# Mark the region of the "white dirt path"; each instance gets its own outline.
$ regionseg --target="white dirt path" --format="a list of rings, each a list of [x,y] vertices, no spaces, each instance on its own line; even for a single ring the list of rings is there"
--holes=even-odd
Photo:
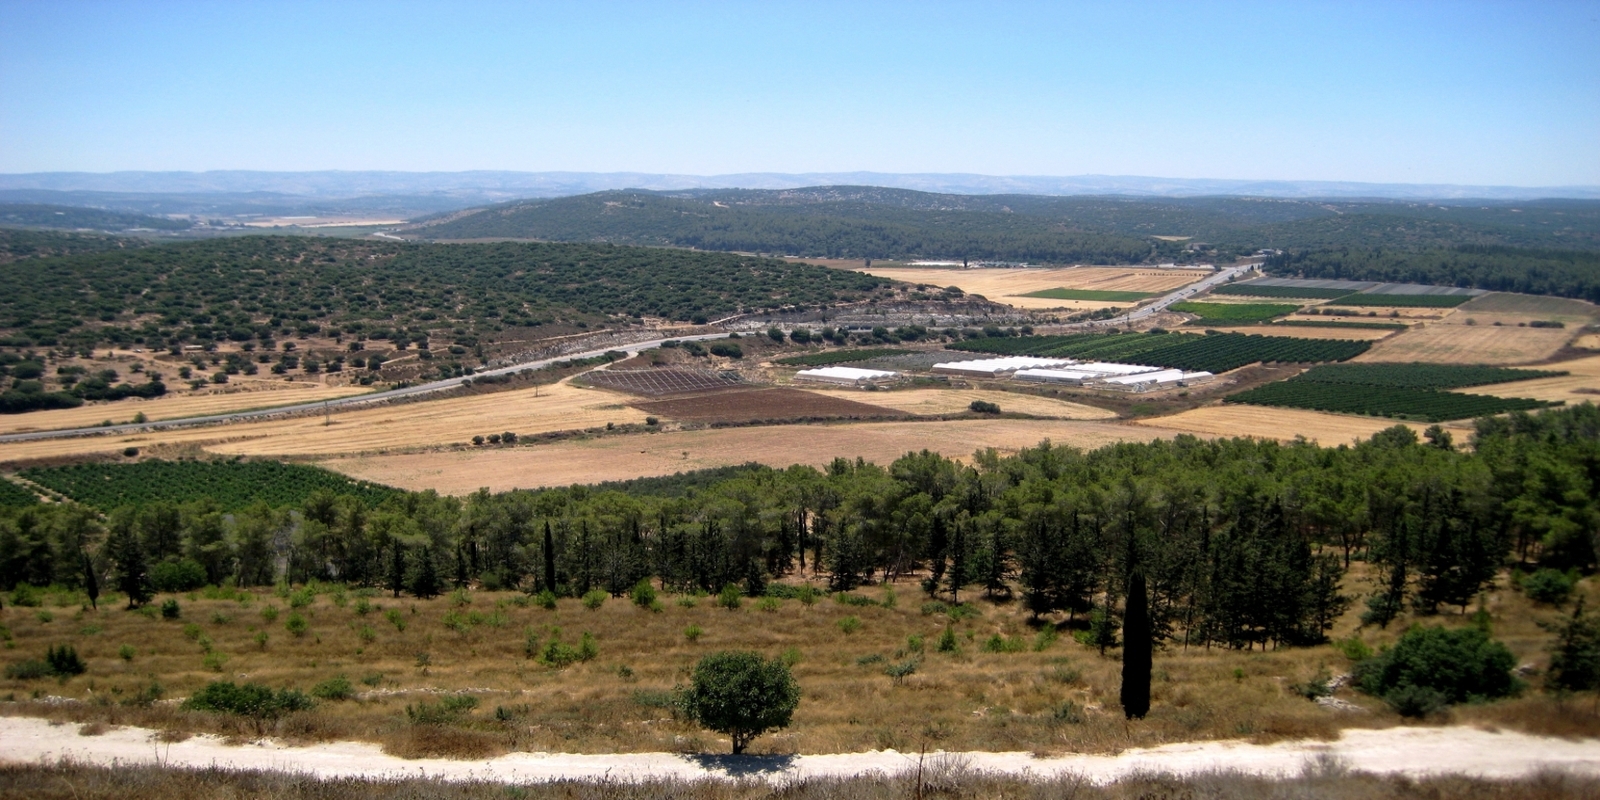
[[[198,736],[176,743],[159,743],[149,729],[115,728],[96,736],[80,736],[79,726],[23,717],[0,717],[0,761],[50,763],[62,758],[93,764],[132,763],[290,771],[324,777],[430,776],[453,780],[479,779],[512,782],[541,782],[559,779],[696,779],[747,776],[774,780],[869,773],[897,774],[916,767],[917,755],[890,751],[808,756],[690,756],[666,753],[580,755],[576,754],[515,753],[486,760],[403,759],[383,754],[377,745],[344,741],[295,748],[268,740],[232,747],[216,736]],[[943,766],[1006,774],[1077,775],[1100,784],[1139,772],[1161,772],[1178,776],[1223,771],[1275,776],[1295,775],[1319,760],[1330,758],[1347,767],[1374,774],[1461,774],[1489,778],[1512,778],[1553,770],[1582,775],[1600,775],[1600,741],[1563,739],[1461,727],[1401,727],[1377,730],[1351,729],[1335,742],[1287,742],[1262,746],[1239,741],[1184,743],[1129,750],[1117,756],[1079,755],[1042,759],[1020,752],[981,752],[929,755]]]

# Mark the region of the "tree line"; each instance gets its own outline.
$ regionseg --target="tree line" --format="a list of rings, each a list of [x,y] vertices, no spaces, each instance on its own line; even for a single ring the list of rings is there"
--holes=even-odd
[[[1317,643],[1352,602],[1365,601],[1364,619],[1384,626],[1407,608],[1423,614],[1467,606],[1509,561],[1561,569],[1594,570],[1600,517],[1600,410],[1588,405],[1480,421],[1471,448],[1460,448],[1437,427],[1422,439],[1398,426],[1352,446],[1192,438],[1112,445],[1088,452],[1044,443],[1006,458],[985,450],[965,464],[927,452],[909,454],[886,466],[838,459],[826,468],[747,468],[710,479],[448,497],[429,492],[400,494],[374,508],[356,498],[321,490],[296,507],[253,506],[226,514],[210,501],[121,506],[104,517],[75,504],[23,508],[0,515],[0,586],[103,583],[139,602],[154,590],[185,590],[209,583],[345,582],[427,597],[458,585],[580,596],[599,589],[620,597],[646,578],[674,591],[766,593],[772,580],[808,581],[841,593],[879,581],[912,582],[947,603],[1015,595],[1036,617],[1088,626],[1101,646],[1112,646],[1132,580],[1148,587],[1144,614],[1155,642],[1246,648]],[[1340,583],[1353,560],[1368,560],[1381,577],[1358,597],[1343,595]]]
[[[1600,252],[1477,245],[1412,249],[1391,249],[1354,246],[1290,252],[1268,258],[1265,270],[1276,276],[1328,279],[1435,284],[1509,292],[1566,297],[1600,303]]]

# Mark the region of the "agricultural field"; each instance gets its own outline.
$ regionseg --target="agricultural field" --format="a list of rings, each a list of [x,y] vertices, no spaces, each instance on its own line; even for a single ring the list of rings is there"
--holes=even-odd
[[[979,294],[992,301],[1027,309],[1066,309],[1090,310],[1115,306],[1125,307],[1131,304],[1086,300],[1064,300],[1027,296],[1032,293],[1057,289],[1132,292],[1156,294],[1166,293],[1208,276],[1210,271],[1141,268],[1083,267],[1052,269],[966,269],[956,270],[862,267],[856,266],[857,270],[876,276],[909,283],[957,287],[967,294]]]
[[[1410,294],[1393,294],[1370,292],[1364,292],[1359,294],[1348,296],[1339,301],[1339,305],[1358,305],[1362,307],[1446,308],[1454,308],[1472,299],[1472,295]]]
[[[743,382],[734,375],[707,369],[672,367],[636,369],[609,369],[590,372],[583,376],[583,381],[589,385],[637,395],[658,396],[682,393],[718,390],[740,386]]]
[[[132,421],[135,415],[142,413],[149,422],[225,413],[335,399],[370,392],[370,388],[355,386],[331,386],[307,381],[285,381],[281,380],[246,383],[231,381],[227,389],[191,394],[172,394],[150,399],[129,399],[108,403],[91,403],[77,408],[38,411],[14,415],[0,415],[0,434],[94,426],[108,419],[118,424]]]
[[[1216,437],[1249,436],[1293,442],[1299,436],[1329,447],[1367,439],[1380,431],[1398,424],[1409,426],[1420,436],[1426,426],[1401,420],[1353,416],[1290,408],[1229,404],[1201,407],[1162,417],[1139,419],[1134,424],[1180,430],[1205,438]],[[1464,436],[1470,432],[1470,426],[1463,425],[1457,436]]]
[[[133,463],[87,464],[21,470],[21,477],[80,503],[106,512],[124,505],[140,505],[153,502],[187,503],[205,499],[213,500],[221,511],[234,511],[261,501],[274,508],[302,505],[313,492],[324,491],[356,497],[370,508],[400,493],[391,488],[351,478],[317,467],[270,461],[174,461],[148,460]]]
[[[1141,292],[1054,288],[1030,293],[1026,297],[1042,298],[1060,300],[1082,300],[1103,302],[1132,303],[1158,296],[1156,293]]]
[[[643,423],[647,415],[626,405],[631,397],[599,389],[582,389],[565,382],[541,387],[340,410],[335,409],[326,425],[322,414],[224,425],[0,444],[0,463],[67,456],[119,453],[128,447],[157,451],[197,447],[214,454],[251,456],[328,455],[387,450],[400,450],[464,444],[474,436],[511,432],[523,435]]]
[[[37,495],[13,482],[0,476],[0,507],[22,507],[34,505],[39,502]]]
[[[1355,360],[1362,362],[1382,362],[1513,365],[1543,362],[1558,352],[1572,335],[1568,330],[1525,328],[1504,326],[1455,324],[1456,320],[1463,320],[1458,311],[1448,323],[1430,323],[1415,327],[1379,342]]]
[[[927,450],[961,460],[989,447],[1010,454],[1046,439],[1056,444],[1088,448],[1122,442],[1140,442],[1175,436],[1182,431],[1154,424],[1141,426],[1099,421],[976,419],[956,421],[880,422],[794,425],[665,431],[562,441],[529,447],[491,448],[431,453],[376,455],[320,460],[319,465],[361,479],[412,490],[434,489],[446,494],[465,495],[487,486],[492,491],[614,481],[737,465],[753,461],[780,468],[795,464],[824,467],[836,457],[888,463],[907,453]]]
[[[1313,317],[1281,319],[1273,324],[1279,326],[1314,329],[1319,328],[1327,330],[1341,329],[1346,330],[1399,331],[1409,329],[1410,325],[1400,322],[1353,321],[1343,320],[1324,320]]]
[[[1293,313],[1301,307],[1293,304],[1227,303],[1181,302],[1168,306],[1171,311],[1195,315],[1200,318],[1189,324],[1196,325],[1204,325],[1208,324],[1225,325],[1254,324]]]
[[[1364,352],[1371,346],[1370,342],[1345,339],[1317,339],[1225,333],[1201,335],[1167,334],[1097,334],[981,339],[950,345],[948,349],[971,352],[986,352],[1004,355],[1023,354],[1045,357],[1092,359],[1219,373],[1257,362],[1282,362],[1305,363],[1347,360]]]
[[[1116,412],[1088,405],[1023,393],[976,389],[897,389],[892,391],[874,392],[864,396],[871,404],[921,416],[937,416],[967,412],[974,401],[992,403],[1000,407],[1003,413],[1018,413],[1047,418],[1085,420],[1107,420],[1116,418]],[[852,396],[863,397],[857,390],[838,390],[839,395],[849,391]]]
[[[1297,381],[1333,384],[1351,384],[1381,387],[1443,390],[1565,376],[1565,371],[1517,369],[1484,366],[1415,363],[1409,364],[1363,363],[1359,364],[1333,364],[1314,367],[1297,377]]]
[[[1257,284],[1253,282],[1224,284],[1212,290],[1213,294],[1229,296],[1315,300],[1331,300],[1344,297],[1353,293],[1353,289],[1330,288]]]
[[[1586,402],[1600,402],[1600,356],[1591,356],[1567,361],[1559,362],[1553,365],[1566,374],[1549,377],[1502,384],[1483,385],[1464,389],[1466,393],[1524,397],[1570,404]]]
[[[852,349],[825,351],[777,359],[773,363],[780,365],[806,368],[851,363],[910,353],[915,351],[897,348],[858,348]]]
[[[1312,381],[1297,378],[1270,384],[1229,396],[1223,402],[1305,409],[1436,422],[1474,418],[1512,411],[1523,411],[1549,406],[1550,402],[1534,399],[1465,394],[1428,389]]]
[[[1289,321],[1279,321],[1250,328],[1250,333],[1266,336],[1277,336],[1308,339],[1325,339],[1375,342],[1395,334],[1397,330],[1403,330],[1406,326],[1369,325],[1309,322]]]
[[[1561,321],[1570,324],[1580,324],[1600,317],[1600,307],[1584,301],[1556,297],[1499,292],[1495,292],[1478,297],[1459,307],[1462,313],[1469,314],[1509,315],[1527,318]]]
[[[739,423],[761,421],[838,419],[870,419],[902,416],[902,412],[869,404],[860,400],[791,388],[751,388],[753,389],[710,392],[649,402],[634,402],[632,406],[648,414],[684,422]]]

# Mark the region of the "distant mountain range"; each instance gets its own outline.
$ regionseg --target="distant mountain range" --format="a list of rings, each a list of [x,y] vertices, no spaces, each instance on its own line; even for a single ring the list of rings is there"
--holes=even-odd
[[[1155,197],[1240,196],[1252,197],[1419,200],[1488,200],[1511,201],[1545,198],[1600,199],[1600,186],[1525,187],[1308,181],[1197,179],[1093,175],[1065,176],[994,176],[960,173],[747,173],[709,176],[629,172],[610,173],[483,171],[443,172],[353,171],[276,172],[225,170],[200,172],[67,172],[0,174],[0,192],[13,202],[63,202],[61,197],[42,193],[123,193],[188,195],[266,193],[303,199],[408,196],[407,206],[429,205],[438,210],[516,199],[570,196],[610,190],[779,189],[833,185],[872,186],[948,194],[1073,195],[1118,195]]]

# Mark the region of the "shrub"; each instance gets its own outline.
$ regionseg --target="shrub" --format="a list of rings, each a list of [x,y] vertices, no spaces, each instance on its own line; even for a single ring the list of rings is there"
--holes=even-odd
[[[854,616],[849,616],[839,620],[836,625],[844,634],[848,635],[856,633],[862,626],[861,620]]]
[[[285,629],[295,637],[303,637],[309,628],[309,624],[303,616],[296,612],[290,614],[285,623]]]
[[[638,607],[648,609],[657,602],[657,593],[649,578],[643,578],[630,591],[630,600]]]
[[[976,413],[997,414],[1001,412],[1000,407],[996,404],[991,402],[979,400],[975,400],[968,406],[971,411]]]
[[[1537,571],[1523,578],[1520,583],[1522,590],[1528,598],[1538,603],[1558,605],[1564,602],[1570,595],[1575,585],[1575,576],[1558,570],[1546,568]]]
[[[585,608],[591,611],[598,610],[604,603],[608,596],[604,591],[596,589],[585,593],[582,597],[582,603]]]
[[[406,620],[398,609],[389,609],[385,611],[385,619],[389,622],[396,628],[398,632],[404,632],[407,626]]]
[[[124,644],[119,647],[118,655],[122,660],[130,662],[136,656],[136,651],[134,647],[128,644]]]
[[[341,674],[319,683],[312,688],[311,695],[318,699],[332,701],[341,701],[348,700],[354,697],[353,687],[349,679]]]
[[[788,667],[779,660],[765,660],[757,653],[745,651],[729,651],[708,655],[698,663],[693,673],[690,686],[681,696],[679,705],[685,716],[706,728],[731,736],[733,754],[741,754],[751,741],[762,733],[787,726],[800,699],[800,689]]]
[[[703,634],[703,629],[696,624],[691,624],[684,629],[684,634],[687,640],[692,643],[697,641]]]
[[[1334,643],[1334,647],[1348,659],[1354,662],[1360,662],[1372,657],[1373,653],[1372,648],[1359,638],[1353,636],[1347,639],[1341,640]]]
[[[916,656],[899,663],[887,665],[883,673],[891,678],[893,683],[898,685],[907,677],[915,673],[919,665],[920,661]]]
[[[579,650],[561,642],[557,637],[552,637],[539,659],[541,663],[554,668],[564,668],[582,659]]]
[[[200,588],[206,584],[206,574],[204,568],[198,563],[190,559],[184,559],[180,561],[168,561],[157,564],[150,569],[149,576],[151,585],[155,591],[164,593],[185,592]]]
[[[1511,672],[1516,660],[1508,649],[1479,628],[1452,630],[1437,627],[1415,627],[1405,633],[1394,647],[1358,664],[1355,671],[1355,683],[1363,691],[1382,698],[1403,715],[1416,716],[1443,705],[1505,697],[1518,689]]]
[[[23,583],[17,585],[11,596],[12,605],[18,607],[39,607],[42,602],[42,594],[38,589],[29,584]]]
[[[407,705],[406,710],[408,721],[414,725],[445,725],[453,723],[478,706],[479,700],[474,695],[449,695],[442,697],[438,703],[421,702],[415,706]]]
[[[34,680],[51,676],[54,674],[49,664],[43,661],[30,659],[8,665],[5,670],[6,678],[16,680]]]
[[[981,648],[983,652],[994,653],[1012,653],[1021,652],[1026,648],[1026,644],[1020,637],[1008,638],[996,633],[986,640]]]
[[[260,719],[274,718],[290,712],[308,710],[313,706],[312,700],[300,691],[287,689],[275,691],[261,684],[247,683],[240,685],[225,681],[211,683],[182,703],[183,709],[219,712]]]
[[[161,616],[165,619],[178,619],[181,615],[181,609],[180,605],[176,599],[168,599],[162,603],[160,610]]]
[[[954,653],[959,651],[959,644],[952,626],[947,626],[939,638],[936,649],[942,653]]]
[[[310,587],[303,587],[290,593],[288,600],[289,604],[292,609],[298,609],[306,607],[313,603],[315,599],[315,594]]]
[[[557,607],[557,598],[551,590],[546,589],[539,592],[534,599],[534,604],[546,610],[555,610]]]
[[[877,604],[871,599],[864,596],[851,593],[838,593],[833,596],[834,601],[842,605],[857,607],[873,606]]]
[[[269,605],[262,608],[260,613],[262,618],[265,623],[270,624],[274,623],[280,613],[278,608],[273,605]]]
[[[584,662],[592,660],[598,656],[598,649],[597,644],[593,636],[588,632],[583,632],[580,638],[580,642],[577,649],[578,659]]]
[[[780,608],[781,601],[775,597],[768,596],[760,599],[757,603],[757,608],[762,611],[770,613],[775,612]]]
[[[725,586],[719,594],[717,602],[719,606],[727,609],[731,611],[739,609],[742,604],[741,593],[738,587],[734,584],[729,583]]]

